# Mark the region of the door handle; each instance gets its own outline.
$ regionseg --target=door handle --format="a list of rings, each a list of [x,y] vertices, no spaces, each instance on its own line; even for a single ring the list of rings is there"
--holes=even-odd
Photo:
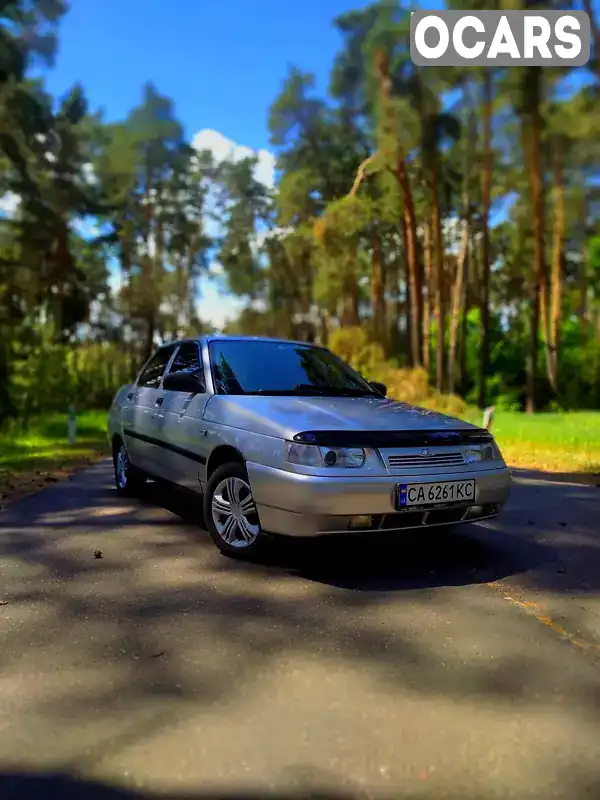
[[[155,404],[157,407],[161,407],[162,406],[164,401],[164,397],[158,397],[156,400]]]

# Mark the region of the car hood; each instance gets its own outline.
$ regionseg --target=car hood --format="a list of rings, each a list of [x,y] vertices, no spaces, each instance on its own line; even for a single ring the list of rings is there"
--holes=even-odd
[[[437,412],[403,403],[385,399],[373,398],[270,396],[242,395],[238,396],[214,395],[208,403],[204,415],[206,420],[265,435],[288,439],[303,431],[421,431],[444,430],[478,430],[476,426]]]

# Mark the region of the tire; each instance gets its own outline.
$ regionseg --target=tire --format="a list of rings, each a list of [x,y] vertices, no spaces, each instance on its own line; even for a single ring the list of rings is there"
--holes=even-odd
[[[125,445],[122,440],[118,440],[115,445],[113,452],[113,462],[115,485],[118,494],[125,497],[132,497],[139,493],[146,481],[146,477],[144,473],[130,464],[129,456]]]
[[[261,529],[255,504],[252,495],[247,472],[243,464],[231,462],[218,467],[208,481],[203,502],[204,516],[207,528],[216,546],[225,555],[247,559],[254,558],[263,550],[268,539]],[[230,514],[230,492],[234,499],[234,512]]]

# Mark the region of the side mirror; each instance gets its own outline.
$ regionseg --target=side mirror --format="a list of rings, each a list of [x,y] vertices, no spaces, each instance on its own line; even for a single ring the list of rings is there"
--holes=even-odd
[[[200,379],[190,372],[182,371],[181,372],[171,373],[166,376],[163,381],[163,389],[166,391],[176,391],[197,394],[201,394],[206,391],[204,383]]]
[[[372,387],[384,397],[388,396],[387,395],[387,386],[384,384],[380,382],[375,381],[371,381],[370,384]]]

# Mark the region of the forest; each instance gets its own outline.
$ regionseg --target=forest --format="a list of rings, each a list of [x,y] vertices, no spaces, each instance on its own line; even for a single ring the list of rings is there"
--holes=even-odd
[[[220,160],[192,146],[172,100],[150,83],[140,88],[140,102],[122,121],[111,121],[87,103],[85,86],[74,85],[64,97],[51,97],[43,81],[60,44],[60,20],[68,10],[65,0],[9,0],[0,6],[0,423],[55,411],[107,408],[115,388],[129,380],[159,342],[211,330],[198,313],[198,296],[208,281],[222,281],[244,306],[224,332],[285,337],[328,344],[374,380],[382,375],[398,399],[421,400],[528,411],[600,409],[600,76],[598,19],[592,18],[594,57],[585,67],[570,69],[527,67],[459,70],[415,67],[409,56],[409,10],[394,2],[379,2],[332,20],[342,43],[332,62],[328,88],[319,93],[308,62],[290,68],[269,111],[268,124],[277,167],[274,188],[257,177],[257,157]],[[497,8],[492,3],[455,1],[449,8]]]

